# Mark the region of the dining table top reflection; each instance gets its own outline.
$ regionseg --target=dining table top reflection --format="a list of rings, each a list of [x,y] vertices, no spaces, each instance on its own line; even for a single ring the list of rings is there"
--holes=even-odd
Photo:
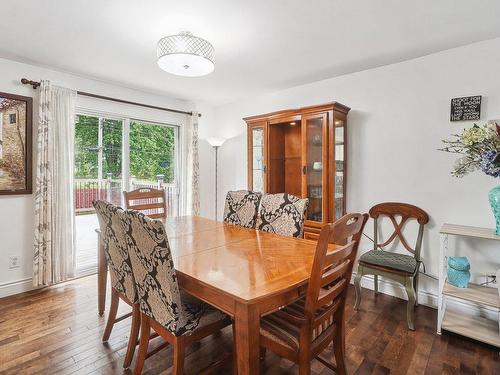
[[[304,294],[310,274],[316,246],[316,241],[281,236],[252,229],[243,228],[196,216],[182,216],[162,219],[167,233],[180,287],[189,293],[233,317],[235,326],[236,364],[240,375],[259,373],[259,352],[260,316],[292,302]],[[99,314],[104,314],[107,275],[106,259],[101,244],[99,250],[98,286],[99,298]]]

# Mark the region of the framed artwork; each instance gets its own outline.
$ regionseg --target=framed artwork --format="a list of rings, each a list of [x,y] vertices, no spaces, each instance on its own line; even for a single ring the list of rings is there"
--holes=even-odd
[[[32,194],[32,98],[18,95],[4,93],[0,92],[0,195]]]

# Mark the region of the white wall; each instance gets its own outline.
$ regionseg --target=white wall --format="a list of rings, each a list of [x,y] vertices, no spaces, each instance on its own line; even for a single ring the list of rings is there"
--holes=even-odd
[[[215,120],[212,124],[212,134],[232,138],[222,146],[220,157],[219,214],[222,210],[224,195],[230,189],[246,188],[246,127],[243,117],[277,110],[338,101],[353,108],[348,117],[348,186],[347,211],[365,212],[376,203],[386,201],[401,201],[415,204],[426,210],[431,218],[424,240],[423,257],[429,273],[436,275],[438,270],[439,227],[446,222],[478,226],[494,227],[494,220],[488,204],[487,192],[499,182],[478,172],[461,179],[452,178],[449,174],[456,156],[437,151],[442,146],[441,139],[459,131],[472,123],[449,123],[450,98],[471,95],[483,95],[482,121],[500,118],[500,39],[494,39],[400,63],[317,82],[233,103],[216,108]],[[474,274],[492,273],[500,267],[499,248],[488,242],[484,251],[479,252],[480,243],[468,241],[456,244],[458,253],[470,255]],[[435,294],[436,283],[428,279],[423,281],[422,290]],[[203,196],[214,194],[211,186],[204,186]],[[360,249],[370,249],[372,245],[364,240]],[[371,221],[364,232],[371,235],[373,231]],[[468,253],[465,248],[473,248]]]
[[[19,196],[0,196],[0,297],[28,289],[31,285],[33,242],[33,195],[21,195]],[[38,115],[38,91],[28,86],[19,84],[22,77],[34,80],[49,79],[53,84],[69,87],[73,89],[138,102],[190,111],[193,107],[192,103],[130,89],[43,68],[2,59],[0,59],[0,92],[10,93],[33,97],[34,154],[36,154],[36,130]],[[122,114],[141,119],[174,124],[185,122],[185,116],[133,106],[83,97],[79,97],[76,106],[109,113]],[[17,269],[8,269],[9,256],[20,255],[21,267]],[[204,118],[200,118],[200,128],[203,128]]]

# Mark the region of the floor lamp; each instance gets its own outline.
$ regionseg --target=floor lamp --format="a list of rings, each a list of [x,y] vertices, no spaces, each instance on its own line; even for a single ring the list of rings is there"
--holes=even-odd
[[[218,195],[218,150],[221,145],[227,140],[223,138],[213,137],[211,137],[206,139],[209,144],[214,148],[215,152],[215,220],[217,220],[217,215]]]

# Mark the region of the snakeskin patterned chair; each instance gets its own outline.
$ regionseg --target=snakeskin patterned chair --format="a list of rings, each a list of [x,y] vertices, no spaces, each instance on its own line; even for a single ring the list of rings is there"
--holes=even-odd
[[[240,190],[238,191],[229,191],[226,196],[223,220],[226,223],[247,228],[255,228],[258,210],[262,194],[261,193],[244,190]]]
[[[283,193],[277,194],[264,194],[261,199],[261,202],[257,218],[256,228],[259,230],[289,237],[303,237],[304,223],[306,213],[308,205],[308,199],[302,199],[290,194]]]
[[[141,333],[138,356],[134,373],[141,374],[147,354],[151,329],[173,346],[173,374],[183,374],[185,350],[190,344],[219,331],[226,326],[231,324],[230,318],[220,311],[200,301],[179,289],[178,283],[166,232],[161,221],[151,219],[141,213],[134,211],[126,211],[120,213],[121,222],[124,229],[140,304],[141,320]]]
[[[311,374],[310,363],[314,357],[327,367],[334,370],[336,374],[346,374],[345,361],[345,302],[353,264],[357,252],[359,241],[365,224],[368,218],[366,214],[350,214],[343,217],[333,224],[323,225],[317,245],[306,295],[294,303],[285,307],[274,313],[264,316],[261,320],[261,333],[260,337],[261,357],[265,356],[266,348],[281,356],[299,364],[299,374]],[[330,345],[332,341],[336,365],[320,356],[321,352]],[[328,250],[331,243],[340,244],[335,250]]]
[[[96,211],[100,227],[99,240],[104,250],[108,265],[111,282],[111,300],[108,318],[102,341],[107,342],[115,323],[132,315],[132,322],[127,351],[124,361],[124,369],[130,366],[134,353],[140,326],[140,314],[137,295],[129,256],[125,240],[125,235],[122,226],[118,217],[118,213],[123,211],[122,209],[104,201],[94,201],[93,205]],[[117,318],[118,305],[121,300],[132,307],[132,313]]]

